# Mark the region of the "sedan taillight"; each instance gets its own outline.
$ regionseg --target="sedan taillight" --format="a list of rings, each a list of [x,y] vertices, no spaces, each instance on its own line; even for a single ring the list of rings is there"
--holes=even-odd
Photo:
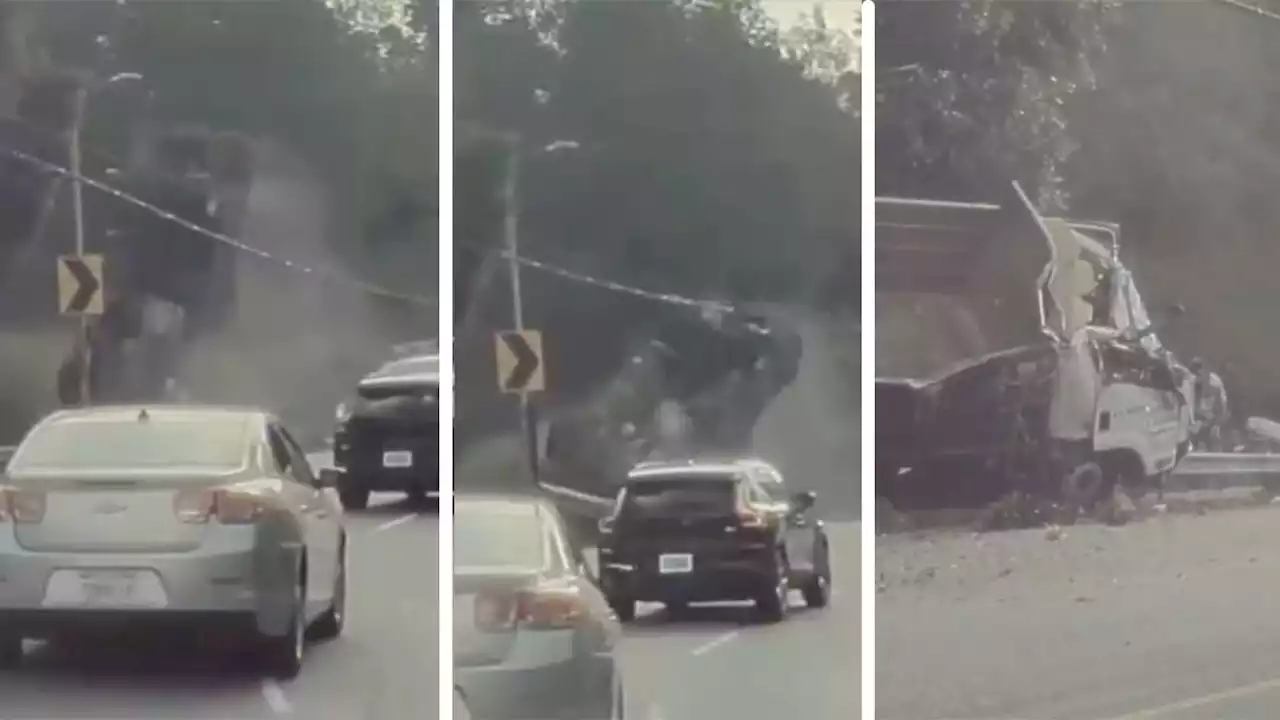
[[[252,524],[262,517],[271,507],[268,496],[245,488],[231,487],[232,488],[184,490],[179,491],[174,497],[174,512],[181,522],[189,524],[205,524],[212,518],[222,525],[235,525]]]
[[[571,586],[518,591],[514,593],[482,593],[476,596],[474,608],[475,623],[480,630],[487,632],[509,631],[517,628],[538,629],[568,629],[576,626],[590,614],[589,607],[576,589]]]
[[[32,524],[39,523],[43,520],[46,509],[46,494],[41,491],[8,487],[0,487],[0,522],[13,522],[21,524]]]

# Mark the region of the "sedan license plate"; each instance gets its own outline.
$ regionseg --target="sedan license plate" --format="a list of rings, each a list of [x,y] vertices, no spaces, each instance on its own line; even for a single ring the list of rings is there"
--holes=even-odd
[[[389,451],[383,453],[383,466],[386,468],[408,468],[413,466],[413,453],[409,451]]]
[[[693,556],[690,554],[663,554],[659,556],[659,561],[658,565],[660,574],[684,574],[691,573],[693,569]]]
[[[59,570],[52,574],[47,587],[44,605],[50,607],[104,608],[109,609],[165,607],[167,600],[163,587],[154,573],[132,570]]]

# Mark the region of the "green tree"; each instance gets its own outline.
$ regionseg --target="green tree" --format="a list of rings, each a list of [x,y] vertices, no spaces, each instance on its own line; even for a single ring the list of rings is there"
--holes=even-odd
[[[1093,0],[1025,4],[1006,0],[966,0],[962,2],[907,2],[895,0],[877,6],[877,193],[962,200],[989,200],[999,186],[1014,179],[1023,182],[1045,209],[1063,209],[1068,199],[1062,180],[1065,165],[1079,144],[1068,123],[1070,103],[1096,85],[1095,62],[1103,50],[1112,4]]]

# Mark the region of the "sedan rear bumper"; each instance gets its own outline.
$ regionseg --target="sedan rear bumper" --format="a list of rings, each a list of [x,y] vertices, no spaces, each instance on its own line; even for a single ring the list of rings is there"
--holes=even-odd
[[[0,631],[31,639],[53,639],[69,637],[97,637],[123,634],[136,635],[154,633],[168,637],[175,633],[219,638],[228,637],[250,637],[259,630],[255,613],[240,611],[203,611],[199,612],[164,610],[130,611],[108,610],[58,610],[0,610]]]
[[[608,720],[613,678],[616,668],[612,658],[601,656],[580,656],[569,660],[540,665],[524,666],[503,665],[455,668],[455,682],[465,696],[468,710],[473,720],[593,720]]]
[[[224,536],[215,549],[203,549],[187,553],[39,553],[21,550],[0,530],[0,620],[38,628],[52,628],[66,623],[72,626],[95,626],[103,623],[133,625],[144,619],[149,624],[209,620],[217,624],[228,622],[234,626],[244,623],[275,635],[287,627],[296,591],[296,550],[282,545],[256,546],[253,528],[245,528],[245,534],[236,540]],[[132,597],[104,602],[80,602],[74,589],[79,577],[92,577],[103,571],[124,571],[146,576],[135,604]]]

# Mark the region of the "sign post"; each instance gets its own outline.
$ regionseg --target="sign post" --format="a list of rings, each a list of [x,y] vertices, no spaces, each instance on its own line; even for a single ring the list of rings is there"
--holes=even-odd
[[[538,437],[538,420],[536,411],[529,399],[529,393],[545,391],[545,375],[541,332],[534,330],[518,329],[496,333],[495,344],[498,388],[504,393],[519,394],[521,401],[521,421],[532,479],[537,482],[539,478]]]
[[[104,258],[100,255],[85,255],[79,251],[74,255],[60,256],[57,263],[57,275],[59,311],[62,315],[79,317],[75,346],[80,362],[79,392],[80,404],[86,406],[91,404],[90,392],[91,388],[90,376],[93,359],[91,342],[89,336],[89,318],[104,313]]]

